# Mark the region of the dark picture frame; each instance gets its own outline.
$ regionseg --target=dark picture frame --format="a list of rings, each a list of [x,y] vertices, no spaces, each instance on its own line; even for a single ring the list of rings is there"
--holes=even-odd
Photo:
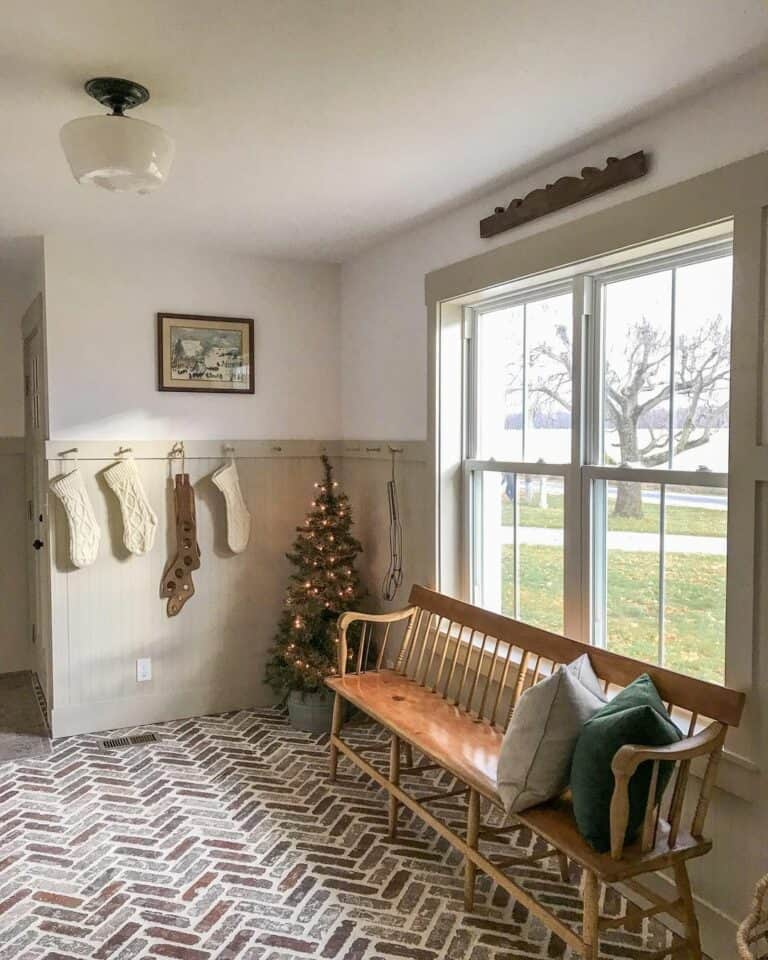
[[[157,344],[158,390],[165,392],[212,393],[229,395],[254,394],[255,389],[254,332],[254,319],[171,313],[157,313]]]

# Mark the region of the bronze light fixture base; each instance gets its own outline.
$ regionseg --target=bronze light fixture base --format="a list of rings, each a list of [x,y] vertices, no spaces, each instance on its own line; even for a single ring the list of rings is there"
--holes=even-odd
[[[113,116],[123,116],[125,111],[136,107],[148,101],[150,97],[148,89],[137,82],[121,78],[107,77],[92,78],[84,84],[86,93],[111,110]]]

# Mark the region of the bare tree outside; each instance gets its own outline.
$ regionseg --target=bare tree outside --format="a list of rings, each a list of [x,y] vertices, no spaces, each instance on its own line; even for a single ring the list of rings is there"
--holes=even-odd
[[[645,317],[622,329],[623,345],[618,353],[606,358],[603,393],[605,428],[617,436],[611,451],[606,443],[605,462],[638,467],[657,467],[670,461],[670,403],[674,400],[671,446],[672,457],[707,444],[714,430],[728,425],[728,389],[730,370],[730,326],[719,312],[693,330],[679,335],[673,347],[669,330],[651,322]],[[558,325],[555,338],[535,343],[529,355],[529,379],[530,415],[542,421],[555,420],[557,413],[571,412],[572,350],[569,329]],[[641,517],[643,508],[640,483],[618,485],[614,512],[616,516]],[[517,389],[515,378],[510,378],[510,389]],[[546,376],[536,376],[536,370],[546,369]]]

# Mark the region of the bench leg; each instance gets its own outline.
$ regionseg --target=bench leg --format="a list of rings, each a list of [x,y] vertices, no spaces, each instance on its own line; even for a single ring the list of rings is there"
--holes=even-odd
[[[470,788],[468,800],[467,833],[466,842],[473,849],[477,849],[478,844],[480,821],[480,797],[477,791]],[[476,864],[465,857],[465,881],[464,892],[465,910],[469,912],[473,911],[475,898],[475,882],[477,870]]]
[[[332,736],[338,736],[341,730],[343,723],[344,700],[337,692],[334,701],[332,717],[331,732]],[[339,749],[331,742],[330,751],[330,779],[332,783],[336,780]]]
[[[406,766],[410,767],[414,766],[413,751],[412,747],[410,743],[403,743],[403,750],[405,762]]]
[[[558,853],[557,856],[561,877],[562,880],[567,883],[570,879],[570,871],[569,862],[567,856],[562,853]]]
[[[395,785],[399,785],[400,775],[400,757],[401,741],[394,733],[391,738],[390,747],[389,781]],[[397,823],[399,808],[400,805],[398,799],[391,793],[388,799],[388,835],[391,840],[395,840],[397,836]]]
[[[674,866],[674,874],[678,893],[683,902],[683,907],[685,915],[685,928],[691,960],[701,960],[702,956],[698,921],[696,915],[691,886],[685,862],[679,860]]]
[[[590,871],[584,870],[582,876],[583,918],[583,938],[585,943],[584,960],[597,960],[599,949],[599,884],[596,875]]]

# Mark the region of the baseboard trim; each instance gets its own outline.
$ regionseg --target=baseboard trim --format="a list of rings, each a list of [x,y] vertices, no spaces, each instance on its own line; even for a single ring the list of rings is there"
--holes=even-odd
[[[252,684],[237,689],[209,686],[161,694],[152,694],[74,705],[54,706],[51,710],[51,733],[54,740],[82,733],[93,733],[237,710],[273,706],[275,697],[262,684]]]

